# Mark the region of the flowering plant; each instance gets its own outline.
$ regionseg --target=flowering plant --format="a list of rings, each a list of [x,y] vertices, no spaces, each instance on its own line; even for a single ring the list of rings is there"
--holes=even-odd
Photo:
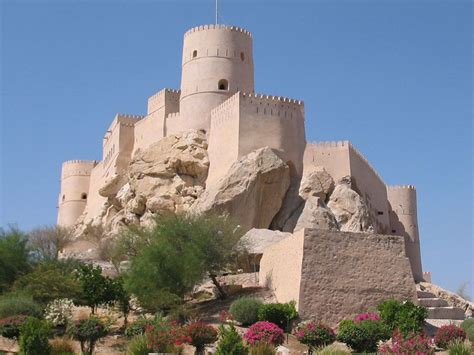
[[[228,322],[233,320],[232,314],[228,311],[226,310],[222,310],[219,315],[220,322],[223,323]]]
[[[15,315],[17,316],[5,317],[7,318],[0,319],[0,335],[7,338],[14,339],[19,337],[20,333],[20,329],[21,325],[26,321],[27,316],[23,315]]]
[[[79,341],[81,346],[81,351],[85,354],[92,354],[96,343],[99,339],[106,336],[109,330],[107,326],[98,318],[95,316],[90,316],[89,318],[77,321],[73,323],[69,329],[69,333],[73,336],[73,338]]]
[[[354,319],[355,322],[358,323],[365,320],[376,320],[376,321],[380,320],[380,315],[379,317],[378,313],[372,312],[368,312],[366,313],[362,313],[356,316]]]
[[[179,348],[185,343],[191,343],[192,339],[184,331],[183,327],[179,326],[177,322],[169,322],[160,320],[146,326],[145,333],[147,340],[147,346],[149,350],[154,350],[152,351],[161,353],[174,352],[178,352]]]
[[[244,339],[251,345],[261,342],[269,343],[275,345],[279,345],[283,343],[284,339],[284,334],[283,330],[273,323],[264,321],[262,321],[253,324],[247,331],[244,335]]]
[[[45,310],[45,319],[51,322],[53,326],[65,326],[71,321],[72,317],[72,312],[73,304],[72,300],[66,299],[56,299],[48,304]]]
[[[383,353],[392,354],[397,354],[401,355],[406,354],[413,354],[417,355],[434,354],[435,352],[433,341],[430,337],[427,336],[423,333],[418,333],[412,332],[405,336],[397,329],[393,334],[391,344],[384,344],[379,348],[379,352]]]
[[[294,333],[297,339],[302,343],[308,346],[312,352],[315,348],[328,345],[333,343],[336,339],[335,333],[332,328],[326,325],[321,323],[317,323],[310,321],[301,323],[297,326]]]
[[[446,325],[439,328],[436,333],[434,339],[435,344],[440,348],[446,349],[448,347],[449,343],[453,341],[458,340],[464,341],[466,339],[466,335],[465,331],[461,328],[453,324],[449,325]]]
[[[196,353],[203,353],[205,345],[213,343],[217,340],[218,335],[217,330],[213,327],[203,322],[197,321],[199,322],[195,322],[188,324],[185,328],[185,334],[191,339],[190,344],[196,347]]]

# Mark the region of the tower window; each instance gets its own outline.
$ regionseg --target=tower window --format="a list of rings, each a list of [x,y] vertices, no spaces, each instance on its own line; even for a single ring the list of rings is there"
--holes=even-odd
[[[65,201],[65,195],[62,196],[62,201]]]
[[[87,194],[86,193],[82,193],[81,195],[81,199],[86,200],[87,198]]]
[[[245,57],[244,52],[241,52],[240,55],[241,60],[244,61],[245,59]]]
[[[197,50],[194,50],[192,55],[194,59],[195,58],[197,57]]]
[[[220,81],[219,79],[218,85],[218,89],[221,90],[228,90],[228,81],[225,79],[221,79]]]

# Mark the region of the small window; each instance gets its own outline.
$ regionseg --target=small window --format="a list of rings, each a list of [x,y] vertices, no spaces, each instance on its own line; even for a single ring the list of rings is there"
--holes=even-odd
[[[87,194],[86,193],[82,193],[81,195],[81,199],[86,200],[87,198]]]
[[[382,211],[378,211],[377,213],[378,215],[382,215],[385,213]]]
[[[197,57],[197,50],[194,50],[193,53],[192,57],[193,55],[193,58],[195,58]]]
[[[392,230],[392,233],[396,233],[396,230]]]
[[[65,201],[65,195],[62,196],[62,201]]]
[[[218,85],[218,89],[221,90],[228,90],[228,81],[225,79],[221,79],[220,81],[219,79]]]
[[[245,57],[244,52],[241,52],[240,55],[241,60],[244,61],[245,59]]]

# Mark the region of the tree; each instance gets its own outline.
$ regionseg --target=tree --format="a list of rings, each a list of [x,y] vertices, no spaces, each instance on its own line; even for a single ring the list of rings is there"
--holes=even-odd
[[[64,251],[65,248],[73,242],[73,234],[71,228],[69,228],[58,226],[45,226],[34,229],[28,233],[28,243],[32,249],[38,253],[40,258],[44,260],[57,260],[60,252]]]
[[[0,294],[6,291],[20,275],[25,274],[31,270],[31,265],[29,257],[29,249],[27,246],[27,240],[25,234],[18,229],[13,227],[11,227],[7,230],[0,228]]]
[[[78,299],[82,292],[81,284],[74,275],[74,271],[79,263],[71,260],[49,260],[38,264],[33,271],[18,278],[13,285],[13,289],[31,296],[35,301],[44,305],[55,299],[61,298]]]
[[[130,268],[126,275],[126,286],[130,292],[136,295],[142,305],[151,310],[165,309],[175,305],[183,300],[184,295],[207,276],[213,280],[224,298],[225,294],[216,279],[216,275],[223,270],[235,266],[239,255],[244,249],[240,241],[241,235],[239,229],[227,219],[214,217],[172,215],[157,217],[155,226],[149,229],[134,227],[135,233],[128,234],[119,244],[139,246],[131,251]]]
[[[126,328],[128,321],[128,316],[130,312],[131,308],[131,300],[130,295],[124,287],[124,283],[123,278],[119,276],[111,281],[111,287],[113,290],[113,294],[115,301],[117,307],[122,314],[124,318],[124,327]]]
[[[76,277],[80,281],[82,288],[82,292],[81,297],[78,301],[78,303],[83,304],[90,307],[93,315],[98,306],[105,304],[110,304],[114,302],[116,298],[114,292],[114,287],[111,279],[102,275],[102,267],[88,264],[83,264],[78,266]]]

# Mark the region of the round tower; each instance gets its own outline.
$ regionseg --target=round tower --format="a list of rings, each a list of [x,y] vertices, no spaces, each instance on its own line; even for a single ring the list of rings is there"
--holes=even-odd
[[[392,234],[401,235],[405,236],[405,246],[406,254],[409,259],[414,277],[417,282],[422,281],[423,277],[420,248],[420,242],[418,228],[416,190],[414,186],[409,185],[407,186],[390,186],[387,190],[387,194],[390,205],[389,215]]]
[[[67,161],[62,164],[61,181],[61,190],[58,203],[58,215],[57,224],[61,226],[72,226],[83,212],[86,206],[88,196],[91,170],[97,165],[97,161],[71,160],[72,161]]]
[[[187,122],[188,127],[209,130],[210,124],[210,111],[216,107],[238,91],[250,93],[254,92],[254,71],[252,45],[252,35],[247,31],[239,27],[220,25],[204,25],[189,30],[184,34],[180,105],[180,117]]]

